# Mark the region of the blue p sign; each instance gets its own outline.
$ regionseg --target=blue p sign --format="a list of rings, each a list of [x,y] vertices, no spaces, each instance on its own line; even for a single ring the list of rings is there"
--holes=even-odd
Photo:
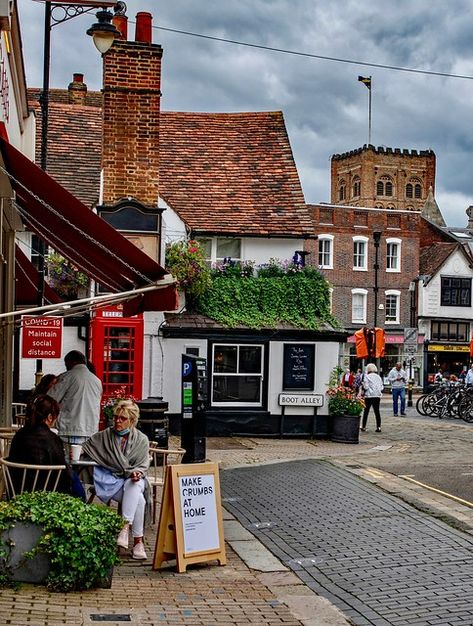
[[[187,361],[183,363],[183,376],[187,376],[191,373],[192,369],[192,362],[188,361]]]

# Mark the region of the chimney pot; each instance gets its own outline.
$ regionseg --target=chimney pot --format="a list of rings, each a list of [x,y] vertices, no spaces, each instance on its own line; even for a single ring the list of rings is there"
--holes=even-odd
[[[112,22],[117,29],[120,33],[119,39],[123,40],[127,40],[128,34],[128,16],[119,14],[115,14],[112,20]]]
[[[135,41],[139,42],[152,44],[152,17],[151,13],[147,12],[138,12],[136,16],[136,20]]]
[[[76,83],[83,83],[84,74],[80,73],[74,73],[73,76],[73,82]]]

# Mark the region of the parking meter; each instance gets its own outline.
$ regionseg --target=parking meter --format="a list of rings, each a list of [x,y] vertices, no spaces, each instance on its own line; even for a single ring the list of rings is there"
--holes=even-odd
[[[204,358],[183,354],[182,359],[181,382],[181,447],[186,450],[182,462],[189,463],[204,462],[206,454],[206,432],[205,411],[207,404],[207,371],[206,362]]]

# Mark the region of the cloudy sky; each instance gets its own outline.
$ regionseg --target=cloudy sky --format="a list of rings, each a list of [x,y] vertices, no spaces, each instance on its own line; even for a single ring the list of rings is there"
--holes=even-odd
[[[303,57],[219,42],[153,29],[153,41],[164,47],[162,92],[164,110],[215,111],[283,110],[307,202],[329,201],[330,155],[362,146],[368,139],[368,89],[356,80],[359,74],[372,77],[372,143],[378,146],[434,150],[437,156],[437,176],[436,199],[449,225],[466,226],[465,208],[473,202],[472,152],[473,80],[417,74],[364,66],[363,62],[473,76],[472,0],[457,0],[451,3],[437,0],[243,0],[127,0],[129,22],[133,22],[138,11],[152,12],[154,25],[294,51],[355,61],[351,64]],[[74,72],[84,73],[89,89],[101,88],[101,61],[86,31],[93,21],[93,15],[83,15],[52,29],[51,87],[67,87]],[[28,86],[41,86],[42,79],[43,4],[34,0],[18,0],[22,30]],[[129,25],[129,39],[134,38],[134,24]]]

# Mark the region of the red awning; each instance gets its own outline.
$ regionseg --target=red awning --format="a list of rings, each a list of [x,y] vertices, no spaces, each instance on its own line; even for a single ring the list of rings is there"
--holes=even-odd
[[[16,200],[23,222],[49,245],[110,292],[117,293],[159,283],[166,273],[165,269],[140,250],[111,226],[82,203],[9,143],[0,137],[0,148],[11,184],[16,193]],[[145,310],[175,310],[177,306],[176,288],[172,285],[159,290],[138,296],[135,302],[136,313]]]
[[[16,306],[31,306],[38,303],[39,273],[17,244],[15,248],[15,302]],[[44,291],[44,296],[45,304],[56,304],[61,302],[60,296],[45,282]]]

